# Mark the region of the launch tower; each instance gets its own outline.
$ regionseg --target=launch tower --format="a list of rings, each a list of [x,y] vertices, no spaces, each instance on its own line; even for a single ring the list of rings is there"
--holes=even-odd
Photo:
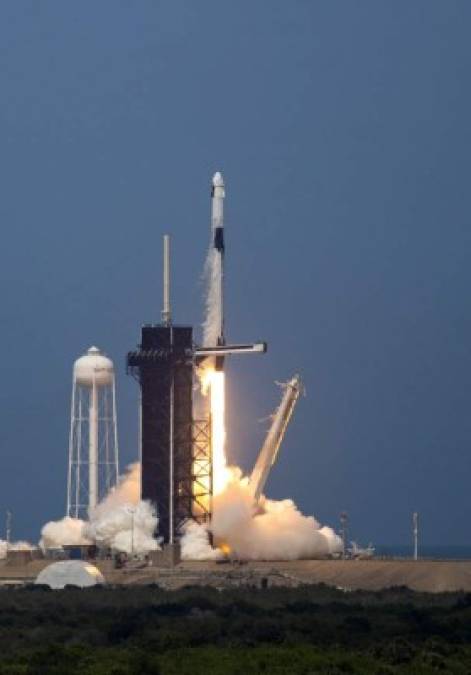
[[[213,266],[212,307],[210,320],[205,328],[204,347],[194,346],[192,327],[173,325],[170,307],[170,275],[169,236],[164,236],[163,285],[164,293],[161,323],[142,326],[141,340],[138,349],[127,354],[127,372],[138,380],[141,390],[141,439],[141,498],[153,502],[159,519],[158,534],[167,543],[174,543],[184,523],[191,519],[201,522],[210,520],[213,485],[213,474],[210,419],[193,420],[193,368],[209,358],[217,370],[223,370],[225,357],[232,354],[265,353],[266,343],[227,345],[224,333],[223,298],[224,256],[224,209],[225,188],[222,176],[218,171],[213,177],[211,188],[211,231],[210,258]]]
[[[190,519],[205,520],[209,518],[211,486],[209,425],[207,421],[193,422],[192,406],[194,345],[192,326],[173,326],[170,307],[170,255],[169,236],[164,236],[163,280],[164,296],[161,324],[142,326],[140,345],[137,350],[129,352],[127,356],[127,371],[137,379],[141,388],[140,440],[141,468],[141,498],[153,502],[159,518],[158,533],[166,543],[173,543],[183,524]]]
[[[129,353],[127,359],[128,372],[135,376],[141,387],[141,487],[142,499],[151,501],[157,508],[159,520],[158,532],[165,542],[172,543],[181,525],[193,516],[192,467],[193,458],[192,445],[192,412],[193,356],[192,327],[187,326],[159,325],[143,325],[139,349]]]

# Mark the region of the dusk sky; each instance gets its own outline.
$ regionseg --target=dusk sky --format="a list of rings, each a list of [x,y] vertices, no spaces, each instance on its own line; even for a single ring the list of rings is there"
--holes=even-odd
[[[172,234],[172,296],[175,321],[195,325],[199,338],[203,305],[202,269],[209,239],[211,175],[219,169],[226,180],[226,327],[230,341],[268,340],[267,355],[232,357],[228,369],[228,451],[231,460],[250,470],[280,393],[275,383],[300,372],[306,386],[266,489],[271,498],[293,498],[303,511],[336,528],[341,510],[349,512],[351,536],[363,543],[398,544],[410,542],[412,511],[419,511],[424,544],[469,544],[471,457],[471,247],[470,134],[471,3],[466,0],[198,0],[80,0],[4,0],[0,5],[0,220],[1,226],[0,539],[6,510],[13,511],[13,537],[37,541],[42,523],[65,514],[68,437],[73,361],[94,343],[114,360],[117,372],[119,433],[122,467],[137,458],[138,384],[125,373],[125,353],[138,344],[141,323],[159,321],[161,305],[161,239],[164,232]]]

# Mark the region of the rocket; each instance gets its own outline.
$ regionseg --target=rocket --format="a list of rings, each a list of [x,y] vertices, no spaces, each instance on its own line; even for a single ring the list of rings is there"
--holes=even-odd
[[[246,353],[264,353],[268,350],[266,342],[236,344],[228,345],[226,342],[224,320],[224,258],[225,252],[224,229],[224,210],[225,188],[223,177],[220,172],[216,172],[213,176],[211,183],[211,224],[210,247],[208,260],[209,264],[209,314],[205,326],[203,338],[203,346],[197,347],[194,351],[196,362],[200,363],[209,358],[214,365],[216,370],[221,371],[224,367],[224,360],[226,355]]]
[[[221,347],[225,345],[224,324],[224,256],[225,252],[224,235],[224,207],[225,189],[224,182],[221,172],[216,172],[212,178],[211,197],[211,228],[213,252],[218,258],[219,277],[218,282],[219,286],[217,296],[219,305],[217,313],[218,322],[217,339],[216,345]],[[215,361],[216,370],[222,370],[224,363],[224,356],[217,355]]]

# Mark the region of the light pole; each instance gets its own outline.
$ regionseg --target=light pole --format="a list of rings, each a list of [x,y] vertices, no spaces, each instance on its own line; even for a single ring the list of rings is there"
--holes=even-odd
[[[347,549],[347,530],[348,516],[347,512],[343,511],[340,515],[341,531],[341,535],[343,546],[343,558],[346,559]]]
[[[10,544],[11,540],[11,530],[12,518],[12,514],[8,509],[6,512],[6,538],[7,546]]]
[[[414,511],[413,516],[413,541],[414,543],[413,558],[416,562],[418,559],[418,513]]]

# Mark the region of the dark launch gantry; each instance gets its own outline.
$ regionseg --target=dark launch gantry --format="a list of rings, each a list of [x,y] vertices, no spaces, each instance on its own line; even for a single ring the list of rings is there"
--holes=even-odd
[[[151,501],[156,507],[159,519],[158,534],[167,542],[173,542],[184,522],[203,515],[195,506],[194,471],[194,443],[192,405],[193,375],[193,351],[192,328],[187,326],[145,325],[142,329],[142,337],[139,349],[128,353],[127,360],[127,370],[139,381],[141,388],[141,477],[142,499]],[[201,442],[197,452],[206,452],[210,463],[209,443],[202,450]]]

